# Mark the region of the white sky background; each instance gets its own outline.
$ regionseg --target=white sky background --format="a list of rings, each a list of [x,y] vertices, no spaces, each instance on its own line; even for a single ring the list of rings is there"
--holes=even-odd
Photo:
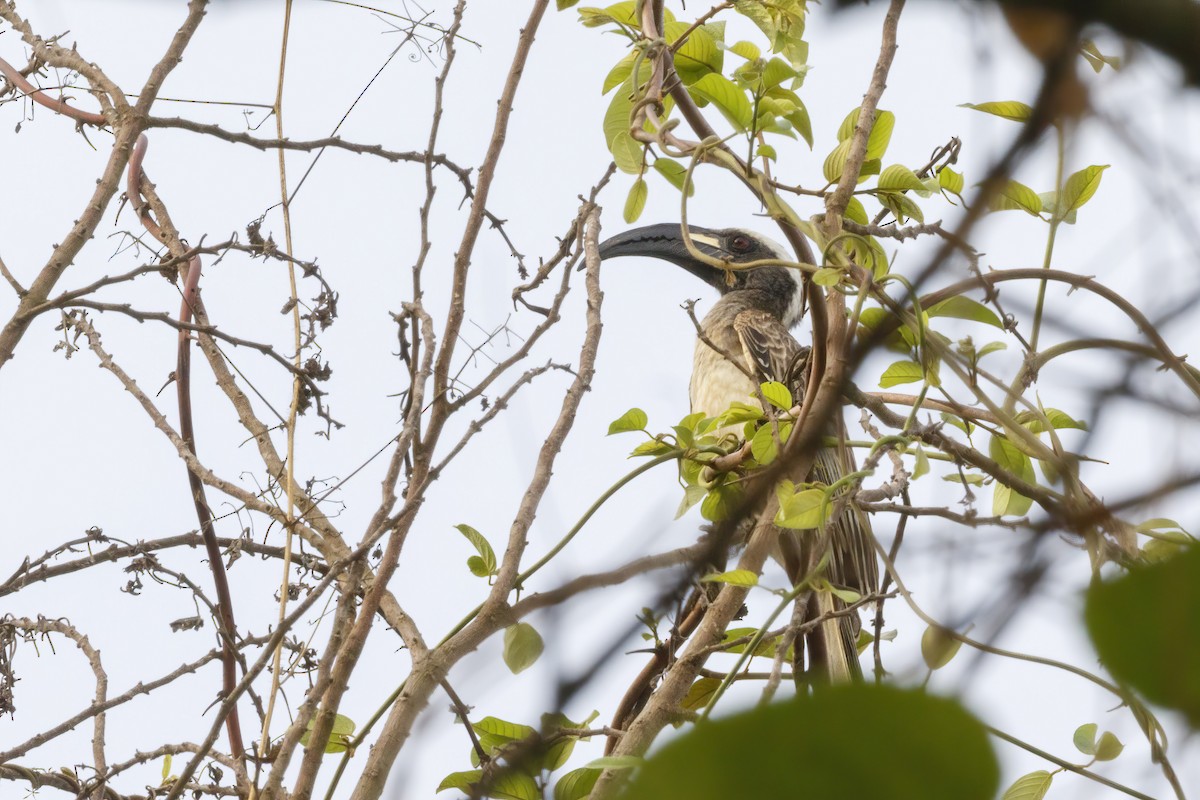
[[[58,337],[48,316],[35,323],[0,376],[0,493],[7,509],[0,574],[95,525],[123,540],[156,538],[196,528],[183,467],[129,396],[83,350],[69,361],[49,353]],[[317,259],[340,296],[338,321],[320,340],[335,372],[329,387],[334,415],[348,425],[331,439],[300,435],[298,475],[337,480],[347,476],[395,433],[404,375],[390,316],[407,297],[424,182],[421,168],[331,150],[325,153],[292,207],[296,256]],[[1197,165],[1184,154],[1197,132],[1197,94],[1181,91],[1173,68],[1149,57],[1120,75],[1086,76],[1100,110],[1127,120],[1149,163],[1094,125],[1074,140],[1067,170],[1111,163],[1097,197],[1058,236],[1055,265],[1095,275],[1154,316],[1197,288],[1195,231],[1183,227],[1197,199]],[[531,534],[531,559],[553,544],[600,493],[634,465],[624,460],[637,437],[603,437],[609,421],[636,404],[661,431],[685,414],[693,330],[679,303],[712,293],[670,264],[624,260],[604,265],[605,327],[597,373]],[[601,133],[603,76],[624,52],[623,39],[580,27],[573,11],[547,14],[525,75],[490,204],[532,266],[550,253],[609,159]],[[901,20],[900,47],[881,107],[898,113],[886,162],[918,167],[953,134],[964,139],[962,169],[970,186],[1017,129],[1016,125],[957,107],[958,103],[1031,98],[1040,76],[994,15],[967,3],[912,3]],[[492,426],[437,484],[407,544],[393,589],[429,639],[437,639],[482,597],[483,586],[463,565],[471,549],[451,525],[468,523],[501,544],[566,383],[547,375]],[[66,119],[11,103],[0,108],[0,254],[19,279],[30,280],[82,209],[107,154],[108,134],[90,132],[93,151]],[[963,694],[986,721],[1070,760],[1072,730],[1088,721],[1117,732],[1128,749],[1098,771],[1157,797],[1168,793],[1127,713],[1106,713],[1114,699],[1046,668],[963,655],[930,682],[935,691]],[[167,621],[197,613],[185,592],[148,583],[139,599],[118,591],[128,578],[112,565],[4,598],[0,614],[66,616],[104,653],[114,694],[210,649],[214,632],[168,634]],[[502,667],[496,640],[455,668],[451,681],[474,712],[531,724],[552,705],[555,681],[586,669],[656,590],[644,579],[532,620],[548,641],[542,663],[514,678]],[[276,156],[179,131],[153,129],[145,167],[186,238],[221,241],[278,201]],[[293,16],[284,118],[291,139],[325,137],[401,38],[377,17],[345,6],[298,0]],[[283,3],[216,1],[162,96],[270,103],[274,94]],[[811,72],[801,95],[811,111],[817,148],[777,145],[783,178],[815,186],[838,124],[862,96],[876,57],[884,3],[836,15],[818,5],[810,16]],[[25,0],[18,8],[43,36],[62,32],[127,91],[139,86],[183,17],[183,2]],[[974,535],[924,520],[910,525],[901,567],[927,608],[960,625],[977,603],[1003,597],[1018,538],[1004,533]],[[449,84],[439,150],[464,166],[479,164],[526,4],[474,1],[461,33],[483,47],[462,43]],[[531,590],[692,540],[699,516],[670,522],[680,495],[668,467],[642,478],[601,512]],[[1192,428],[1121,401],[1107,407],[1086,453],[1117,466],[1089,465],[1084,478],[1102,496],[1116,499],[1197,467]],[[343,138],[405,150],[424,148],[438,58],[426,59],[409,47],[391,63],[342,128]],[[290,346],[286,275],[281,267],[231,255],[218,265],[206,261],[202,290],[213,321],[234,335]],[[1053,540],[1051,577],[997,643],[1096,667],[1076,619],[1087,557]],[[0,721],[0,749],[82,709],[93,692],[90,673],[71,645],[18,652],[17,719]],[[112,761],[167,740],[201,740],[210,720],[199,717],[220,684],[216,667],[185,680],[180,691],[118,711],[108,722]],[[468,768],[469,743],[437,694],[392,778],[394,798],[428,797],[446,772]],[[475,255],[464,340],[472,345],[505,321],[518,336],[540,319],[511,305],[517,270],[499,236],[485,230]],[[193,383],[201,459],[221,474],[262,482],[261,466],[197,356]],[[174,369],[175,331],[109,314],[93,317],[110,352],[151,392]],[[377,629],[341,711],[361,724],[402,678],[408,665],[393,636]],[[1046,226],[1008,211],[992,219],[976,240],[987,267],[1039,266]],[[425,303],[440,324],[450,261],[462,227],[457,184],[442,171]],[[688,215],[696,224],[769,228],[736,182],[705,171]],[[1116,377],[1112,363],[1076,356],[1042,377],[1043,402],[1085,418],[1087,391]],[[263,634],[273,614],[277,567],[242,560],[231,573],[240,625]],[[135,225],[128,208],[114,226],[111,214],[59,288],[74,288],[143,261],[102,236]],[[1091,335],[1138,337],[1131,324],[1089,298],[1050,287],[1050,309]],[[632,655],[606,662],[591,689],[564,710],[575,719],[599,709],[602,723],[646,656]],[[895,601],[887,619],[901,634],[885,651],[886,665],[908,682],[920,681],[919,626]],[[342,529],[356,539],[376,502],[382,465],[374,462],[340,492]],[[529,362],[573,361],[582,326],[582,288],[575,289],[564,324]],[[105,294],[108,300],[174,312],[177,289],[149,276]],[[49,768],[83,760],[92,729],[82,727],[21,762]],[[281,412],[291,389],[285,375],[252,353],[233,356]],[[245,129],[240,108],[160,103],[155,111]],[[643,223],[678,219],[678,192],[653,177]],[[1053,183],[1053,149],[1045,143],[1016,176],[1042,192]],[[1197,748],[1176,734],[1171,754],[1186,786],[1200,786]],[[1119,796],[1069,773],[1056,778],[1053,799]],[[1170,499],[1136,517],[1169,516],[1196,531],[1195,496]],[[617,232],[629,176],[618,175],[601,199],[607,232]],[[1045,764],[999,742],[1006,782]],[[169,552],[163,559],[206,587],[211,580],[197,553]],[[1185,317],[1162,332],[1179,354],[1200,349]],[[929,477],[913,487],[917,504],[956,496]],[[20,67],[27,51],[10,30],[0,37],[0,55]],[[906,245],[896,268],[911,275],[928,250]],[[1007,308],[1022,317],[1033,294],[1004,289]],[[1161,396],[1170,380],[1140,369],[1140,387]],[[856,379],[869,391],[888,359],[866,363]],[[293,188],[312,155],[291,153],[287,166]],[[955,208],[926,200],[926,218],[955,218]],[[980,326],[965,326],[978,343],[1001,337]],[[581,766],[599,742],[579,747],[569,767]],[[278,209],[262,227],[283,242]],[[1010,351],[991,364],[1012,374],[1017,356]],[[449,2],[430,5],[439,24],[449,24]],[[0,312],[7,320],[16,301],[4,287]],[[503,335],[485,353],[499,359],[508,349]],[[222,520],[219,534],[233,536],[244,522]],[[980,513],[990,513],[990,489],[980,493]],[[708,8],[694,1],[681,19]],[[138,780],[157,783],[157,765]]]

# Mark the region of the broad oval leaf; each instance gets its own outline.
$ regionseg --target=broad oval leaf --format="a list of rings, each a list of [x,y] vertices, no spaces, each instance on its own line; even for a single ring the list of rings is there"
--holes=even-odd
[[[907,190],[924,191],[926,188],[919,177],[910,169],[904,165],[894,164],[882,170],[877,182],[877,189],[888,191],[902,191]]]
[[[329,736],[323,747],[323,753],[340,753],[349,750],[350,739],[356,727],[355,721],[341,714],[335,714]],[[310,719],[305,732],[301,737],[300,743],[306,747],[309,743],[311,732],[316,719]]]
[[[715,73],[710,73],[702,76],[688,87],[689,92],[713,103],[736,129],[740,131],[749,130],[753,121],[753,111],[744,91],[723,75]]]
[[[1096,192],[1100,184],[1103,172],[1107,169],[1109,165],[1092,165],[1073,174],[1068,178],[1063,188],[1060,206],[1060,213],[1066,214],[1077,210],[1085,204]]]
[[[888,367],[881,376],[879,383],[880,387],[885,388],[902,384],[920,381],[924,379],[924,371],[921,365],[912,361],[903,360],[895,362]]]
[[[1033,215],[1038,215],[1042,210],[1042,201],[1039,195],[1027,186],[1014,180],[1009,180],[999,193],[992,197],[990,206],[993,211],[1012,210],[1021,210]]]
[[[1002,468],[1029,483],[1036,483],[1036,478],[1031,459],[1014,444],[1006,438],[993,435],[989,445],[989,454]],[[998,516],[1011,515],[1021,516],[1027,513],[1032,505],[1032,500],[1002,484],[998,479],[995,484],[993,499],[993,514]]]
[[[1190,546],[1178,555],[1159,562],[1132,568],[1129,573],[1113,580],[1093,584],[1088,591],[1085,608],[1087,627],[1101,660],[1118,679],[1128,683],[1150,701],[1182,711],[1194,729],[1200,728],[1200,547]]]
[[[825,492],[816,488],[799,491],[789,496],[780,496],[780,505],[775,522],[779,527],[798,530],[816,529],[822,526],[827,520],[830,508]]]
[[[623,218],[626,223],[632,224],[640,217],[644,209],[648,195],[648,187],[646,182],[642,177],[638,177],[630,188],[623,210]]]
[[[761,383],[760,388],[763,395],[764,399],[777,408],[786,411],[790,410],[793,405],[793,398],[788,388],[781,383],[774,381]]]
[[[953,194],[961,195],[965,185],[965,181],[963,175],[951,168],[945,165],[938,173],[938,183],[941,188]]]
[[[612,435],[618,433],[644,430],[648,423],[648,418],[645,412],[639,408],[634,407],[628,410],[617,419],[610,423],[608,430],[608,435]]]
[[[561,777],[555,785],[554,792],[554,800],[583,800],[588,797],[603,770],[595,768],[583,767],[568,772]]]
[[[951,635],[946,629],[936,626],[928,626],[922,636],[921,643],[921,651],[923,659],[930,670],[937,670],[947,665],[954,657],[960,649],[962,642]]]
[[[853,797],[904,800],[951,798],[958,800],[992,800],[999,785],[999,770],[984,728],[954,700],[883,686],[835,686],[814,695],[758,708],[706,723],[670,742],[649,759],[630,785],[627,800],[763,798],[785,797],[806,800]]]
[[[503,658],[505,663],[514,674],[518,674],[534,664],[540,656],[544,649],[544,643],[540,635],[529,623],[519,622],[505,629],[503,640]]]
[[[1039,770],[1023,776],[1016,781],[1006,790],[1001,800],[1043,800],[1053,781],[1053,777],[1050,773],[1043,770]]]
[[[458,772],[451,773],[444,778],[434,792],[439,793],[447,789],[456,789],[467,794],[471,793],[473,785],[478,783],[482,778],[482,770],[472,770],[468,771]]]
[[[667,157],[660,157],[655,160],[653,166],[657,172],[677,189],[683,191],[685,184],[687,185],[687,193],[688,197],[694,196],[695,186],[694,180],[688,184],[686,167]]]
[[[982,304],[969,298],[961,296],[954,296],[933,305],[925,310],[929,317],[949,317],[984,323],[999,328],[1003,330],[1004,326],[1001,320],[993,311]]]
[[[474,528],[465,524],[459,524],[454,526],[472,545],[479,554],[468,559],[468,566],[472,573],[480,577],[487,577],[495,574],[497,567],[497,561],[495,553],[487,539]]]
[[[1088,723],[1078,727],[1073,735],[1073,744],[1083,755],[1094,755],[1096,750],[1096,734],[1099,726],[1095,723]]]

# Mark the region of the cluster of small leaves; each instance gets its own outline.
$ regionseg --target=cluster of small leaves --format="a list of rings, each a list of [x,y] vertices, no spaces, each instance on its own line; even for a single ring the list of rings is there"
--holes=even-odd
[[[577,741],[589,739],[576,735],[599,716],[594,712],[582,722],[573,721],[561,714],[543,714],[540,729],[490,716],[470,724],[479,743],[479,751],[472,747],[469,758],[475,769],[448,774],[436,790],[456,789],[473,797],[500,798],[504,800],[541,800],[551,781],[551,774],[567,764]],[[618,766],[613,759],[597,759],[580,768],[567,772],[554,781],[554,800],[578,800],[587,796],[603,769]]]
[[[1097,762],[1104,762],[1113,760],[1119,756],[1125,747],[1113,733],[1105,731],[1097,740],[1098,726],[1092,722],[1078,727],[1073,736],[1073,744],[1083,754],[1091,757],[1090,761],[1079,766],[1086,768]],[[1066,770],[1061,767],[1053,771],[1038,770],[1019,777],[1005,792],[1001,800],[1042,800],[1050,789],[1055,775]]]
[[[676,514],[677,519],[698,503],[703,518],[710,521],[726,520],[739,506],[742,496],[742,482],[747,474],[774,461],[793,430],[795,400],[786,386],[775,381],[760,384],[760,392],[769,412],[758,403],[733,402],[721,415],[711,418],[700,412],[687,415],[668,433],[651,435],[647,429],[647,416],[640,408],[631,409],[609,425],[609,433],[640,432],[650,437],[631,451],[631,457],[653,457],[677,452],[680,460],[680,478],[685,492]],[[795,484],[783,480],[776,488],[781,504],[776,524],[787,529],[809,529],[821,527],[828,520],[833,500],[831,487],[820,483]],[[740,447],[744,441],[750,444],[750,452],[734,470],[720,471],[713,468],[713,462]]]
[[[653,44],[671,48],[675,73],[693,100],[701,107],[712,106],[722,115],[736,134],[743,135],[757,158],[775,159],[775,147],[760,141],[759,134],[772,134],[793,139],[800,137],[812,147],[812,126],[806,106],[798,95],[807,70],[808,45],[803,40],[806,0],[782,0],[769,4],[739,0],[733,4],[734,10],[750,19],[765,35],[772,52],[765,55],[758,45],[747,41],[725,42],[725,22],[718,20],[697,25],[677,20],[669,10],[664,10],[663,42]],[[636,139],[630,131],[635,108],[639,108],[651,73],[650,46],[641,40],[641,23],[634,0],[627,0],[602,8],[579,8],[580,22],[589,27],[608,26],[625,35],[634,46],[610,71],[603,82],[602,94],[615,91],[604,118],[604,138],[619,170],[636,177],[627,197],[623,216],[630,224],[640,216],[648,196],[647,169],[652,168],[676,189],[693,193],[684,165]],[[667,124],[674,106],[669,96],[664,98],[660,118],[645,122],[647,132]],[[738,57],[738,64],[726,75],[725,53]],[[560,8],[574,3],[559,2]]]
[[[1103,173],[1110,165],[1091,165],[1071,174],[1064,183],[1060,191],[1054,190],[1039,193],[1022,183],[1010,179],[991,201],[991,209],[996,211],[1009,210],[1021,210],[1046,222],[1056,224],[1060,223],[1073,224],[1077,221],[1077,213],[1095,194],[1100,184]],[[977,104],[963,104],[962,106],[1023,124],[1028,121],[1032,113],[1030,105],[1017,101],[996,101]]]

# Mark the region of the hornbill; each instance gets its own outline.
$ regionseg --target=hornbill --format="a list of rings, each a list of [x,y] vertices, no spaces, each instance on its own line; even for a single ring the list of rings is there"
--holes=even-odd
[[[653,257],[673,262],[717,289],[722,296],[702,320],[696,344],[690,387],[691,410],[715,418],[736,402],[752,402],[762,382],[777,381],[790,388],[793,398],[803,398],[808,351],[788,332],[803,316],[803,290],[799,272],[782,266],[765,266],[738,271],[720,269],[696,258],[687,250],[679,224],[669,223],[642,227],[610,237],[599,246],[601,259],[625,256]],[[779,531],[778,546],[772,549],[794,585],[807,577],[822,577],[835,587],[849,588],[866,597],[878,586],[878,570],[870,525],[864,513],[850,503],[827,524],[825,537],[818,531]],[[795,647],[799,655],[807,644],[810,676],[819,680],[846,681],[862,678],[856,647],[861,622],[854,611],[828,617]],[[759,234],[735,228],[717,230],[688,227],[694,249],[717,260],[735,264],[765,259],[791,261],[789,253],[779,244]],[[853,457],[845,446],[822,446],[817,453],[810,474],[798,478],[830,485],[854,470]],[[807,620],[843,611],[845,604],[829,591],[810,591],[805,602]],[[829,432],[840,443],[845,421],[837,418]],[[820,575],[811,574],[828,552],[828,559]]]

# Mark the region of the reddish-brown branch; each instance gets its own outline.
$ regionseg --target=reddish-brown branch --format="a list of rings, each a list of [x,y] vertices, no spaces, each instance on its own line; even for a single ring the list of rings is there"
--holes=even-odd
[[[46,94],[46,90],[34,86],[16,69],[4,59],[0,57],[0,73],[14,86],[35,102],[55,112],[74,119],[79,122],[102,127],[108,126],[108,122],[102,114],[84,111],[72,106],[64,100],[51,98]]]

